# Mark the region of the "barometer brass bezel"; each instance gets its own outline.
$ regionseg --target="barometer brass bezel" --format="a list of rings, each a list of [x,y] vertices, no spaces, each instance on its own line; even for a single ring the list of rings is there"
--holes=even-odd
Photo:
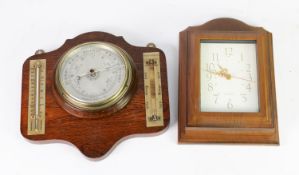
[[[128,103],[131,96],[129,92],[134,85],[135,81],[135,67],[131,57],[126,51],[119,47],[111,43],[99,41],[92,42],[86,42],[75,46],[65,52],[59,59],[58,65],[57,65],[55,73],[55,85],[59,95],[69,104],[74,107],[81,110],[93,111],[104,110],[111,107],[116,106],[118,110],[124,107]],[[82,100],[78,99],[65,90],[61,83],[60,74],[61,69],[64,62],[69,58],[68,56],[72,53],[77,49],[83,46],[91,45],[96,44],[97,46],[108,50],[118,55],[123,59],[125,66],[126,72],[125,79],[122,84],[120,89],[113,95],[107,99],[94,102],[86,102]]]

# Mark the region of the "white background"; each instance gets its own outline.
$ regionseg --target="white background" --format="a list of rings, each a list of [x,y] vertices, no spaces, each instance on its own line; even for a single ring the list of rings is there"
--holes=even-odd
[[[299,4],[297,0],[264,1],[260,0],[211,0],[201,1],[157,0],[145,1],[137,0],[133,1],[97,0],[74,1],[52,0],[47,1],[37,0],[18,1],[10,0],[0,0],[0,105],[0,174],[29,174],[33,175],[74,174],[140,174],[144,175],[163,174],[199,174],[203,175],[222,174],[234,175],[271,174],[299,174],[298,164],[299,160],[299,120],[298,116],[299,94],[299,69],[298,53],[299,47]],[[79,34],[91,31],[104,31],[117,35],[122,35],[130,44],[144,46],[149,42],[153,42],[166,53],[167,60],[171,114],[171,121],[170,126],[166,132],[158,136],[152,137],[138,137],[127,140],[118,145],[110,155],[102,160],[91,160],[86,158],[73,146],[63,143],[37,144],[24,139],[19,132],[20,118],[21,82],[22,65],[26,58],[32,55],[39,48],[50,51],[60,47],[66,39],[75,37]],[[188,26],[198,25],[218,17],[233,17],[255,26],[262,26],[273,33],[276,82],[280,138],[281,146],[241,145],[215,145],[205,144],[177,145],[178,44],[178,33]]]

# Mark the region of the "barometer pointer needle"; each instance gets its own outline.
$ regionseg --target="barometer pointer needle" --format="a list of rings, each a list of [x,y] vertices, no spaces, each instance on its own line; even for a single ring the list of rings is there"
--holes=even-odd
[[[97,70],[92,72],[93,73],[95,73],[105,71],[111,68],[117,68],[121,66],[116,66],[119,64],[107,67],[100,69]],[[81,78],[90,74],[91,73],[86,73],[82,75],[79,75],[77,76],[78,78],[79,81],[80,79]]]

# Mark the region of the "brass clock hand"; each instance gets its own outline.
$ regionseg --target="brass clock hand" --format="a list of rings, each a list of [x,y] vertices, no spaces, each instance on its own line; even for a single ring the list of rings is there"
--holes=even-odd
[[[218,66],[220,69],[220,70],[216,72],[215,70],[215,72],[207,70],[204,71],[206,71],[213,74],[218,76],[221,77],[228,79],[226,80],[231,80],[229,79],[234,78],[250,82],[254,82],[256,81],[249,80],[241,77],[235,76],[230,74],[227,68],[224,68],[218,64]]]
[[[238,79],[246,81],[255,83],[255,81],[244,78],[235,76],[232,75],[232,78]]]
[[[220,69],[220,74],[221,72],[223,76],[226,75],[226,79],[229,79],[234,78],[239,79],[250,82],[256,82],[251,80],[250,80],[240,77],[229,74],[227,69],[225,68],[224,68],[218,64],[218,66]]]
[[[232,76],[228,71],[228,69],[224,68],[218,64],[218,66],[220,70],[216,72],[217,71],[213,72],[215,71],[204,70],[206,71],[213,74],[219,76],[220,77],[227,78],[225,79],[230,80]]]
[[[232,75],[231,77],[231,73],[230,75],[227,70],[221,70],[216,72],[215,70],[215,72],[213,71],[205,70],[205,71],[218,76],[221,77],[228,79],[227,80],[231,79]]]

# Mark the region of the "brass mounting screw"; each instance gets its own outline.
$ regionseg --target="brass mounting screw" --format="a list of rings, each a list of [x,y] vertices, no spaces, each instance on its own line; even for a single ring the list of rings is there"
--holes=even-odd
[[[148,43],[147,46],[148,47],[156,48],[156,45],[153,43]]]
[[[45,51],[41,49],[38,49],[35,53],[35,55],[37,55],[45,53]]]

